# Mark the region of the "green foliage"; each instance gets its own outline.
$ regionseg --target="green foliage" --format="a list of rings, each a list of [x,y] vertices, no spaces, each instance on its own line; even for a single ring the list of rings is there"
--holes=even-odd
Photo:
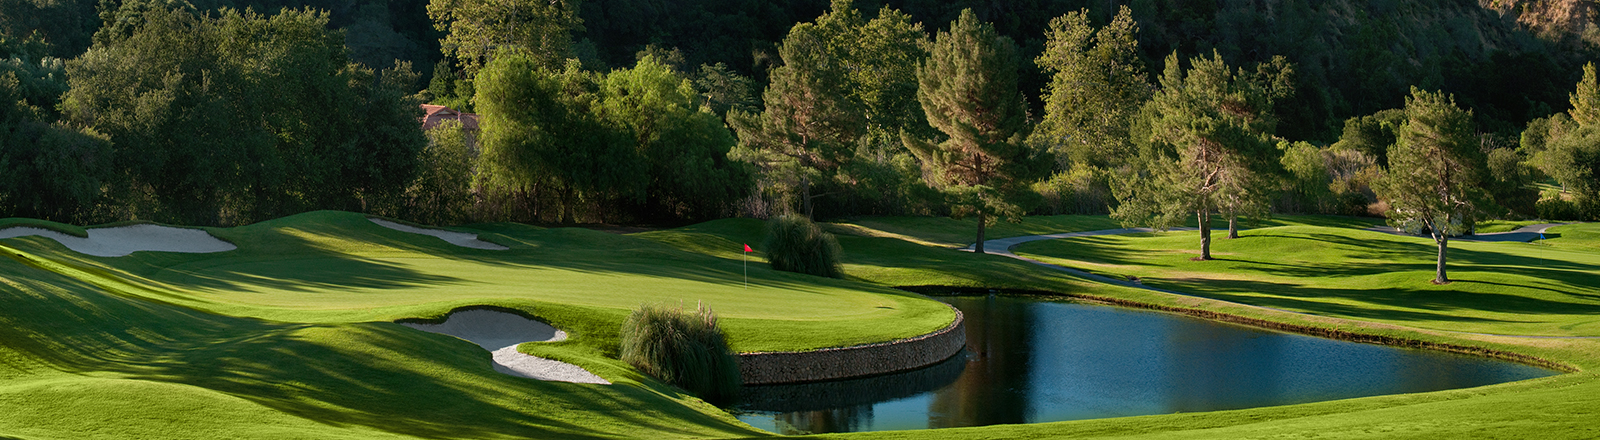
[[[1340,150],[1356,151],[1373,158],[1379,163],[1387,163],[1387,150],[1396,142],[1398,129],[1405,123],[1405,112],[1401,109],[1387,109],[1370,115],[1353,117],[1345,121],[1342,134],[1333,147]]]
[[[1487,190],[1498,209],[1490,214],[1501,217],[1531,217],[1536,215],[1535,203],[1539,197],[1539,193],[1533,185],[1534,180],[1533,170],[1526,165],[1527,159],[1515,148],[1494,148],[1487,151],[1485,180],[1482,186]],[[1484,135],[1487,140],[1494,137],[1491,135]]]
[[[623,323],[621,333],[621,360],[656,378],[694,393],[709,402],[728,403],[735,397],[742,382],[737,359],[729,350],[723,331],[718,325],[716,315],[701,303],[694,312],[687,312],[680,308],[644,305],[632,312]]]
[[[1090,23],[1088,9],[1072,12],[1051,21],[1044,50],[1034,62],[1052,77],[1043,94],[1045,114],[1034,134],[1048,144],[1061,162],[1098,167],[1112,167],[1135,151],[1130,138],[1130,125],[1137,116],[1139,106],[1149,99],[1153,88],[1146,78],[1145,66],[1140,56],[1137,36],[1138,28],[1128,7],[1122,6],[1110,24],[1096,30]]]
[[[769,221],[765,240],[763,246],[771,266],[776,270],[833,278],[842,278],[843,274],[840,262],[842,252],[834,236],[824,231],[814,223],[805,217],[790,214],[776,217]]]
[[[648,218],[697,219],[726,215],[751,187],[748,170],[726,158],[735,141],[719,117],[696,104],[698,96],[691,82],[649,55],[632,68],[616,70],[604,75],[582,71],[575,61],[559,72],[539,67],[533,59],[518,53],[506,52],[492,61],[477,78],[477,104],[483,117],[479,181],[492,191],[520,191],[534,202],[533,217],[566,222]]]
[[[1562,198],[1557,195],[1542,198],[1536,202],[1536,213],[1539,218],[1551,221],[1580,221],[1585,219],[1576,203]]]
[[[998,35],[991,24],[979,22],[975,15],[968,9],[945,31],[938,32],[929,59],[918,67],[916,75],[920,85],[917,95],[930,125],[944,134],[947,139],[936,144],[907,133],[903,134],[906,146],[927,166],[930,185],[946,193],[954,216],[976,215],[979,225],[975,250],[983,253],[984,229],[993,218],[1017,219],[1037,201],[1037,194],[1031,193],[1030,184],[1048,172],[1050,160],[1040,151],[1024,141],[1028,127],[1026,108],[1022,95],[1017,91],[1018,50],[1010,39]]]
[[[1600,82],[1597,82],[1596,69],[1592,61],[1583,66],[1583,79],[1578,83],[1575,91],[1569,95],[1569,101],[1572,107],[1570,112],[1572,120],[1585,127],[1600,123]]]
[[[1548,141],[1548,149],[1538,154],[1536,159],[1545,173],[1559,182],[1564,189],[1572,194],[1577,213],[1565,218],[1580,218],[1586,220],[1600,218],[1600,126],[1588,126],[1574,129]]]
[[[518,52],[506,51],[495,57],[478,75],[475,100],[481,116],[479,181],[491,188],[538,189],[537,197],[555,201],[557,220],[567,223],[575,222],[583,198],[601,199],[638,198],[645,182],[635,178],[642,172],[642,164],[631,147],[625,133],[609,128],[597,112],[600,107],[599,78],[571,63],[564,70],[554,71],[541,66],[538,60]]]
[[[1274,129],[1273,102],[1288,96],[1287,79],[1292,72],[1281,58],[1257,66],[1255,73],[1230,68],[1215,51],[1210,57],[1196,57],[1187,71],[1180,67],[1176,53],[1168,56],[1160,90],[1142,111],[1148,122],[1149,142],[1138,155],[1138,174],[1124,175],[1116,182],[1120,204],[1112,215],[1127,224],[1144,224],[1161,230],[1182,223],[1189,214],[1199,214],[1202,259],[1210,259],[1209,217],[1214,210],[1230,219],[1230,232],[1234,231],[1236,216],[1263,217],[1273,192],[1280,154],[1270,136]]]
[[[633,142],[633,149],[646,166],[647,217],[686,219],[708,219],[727,215],[735,203],[746,196],[751,185],[751,177],[745,168],[729,161],[726,156],[736,141],[719,116],[695,104],[699,97],[692,83],[652,56],[646,56],[634,68],[617,70],[606,75],[601,85],[600,98],[597,109],[610,127],[620,128]]]
[[[1457,107],[1452,96],[1414,88],[1405,108],[1407,120],[1399,132],[1398,141],[1390,150],[1387,173],[1374,188],[1391,209],[1386,215],[1394,225],[1408,231],[1424,230],[1431,233],[1438,245],[1436,285],[1450,282],[1445,269],[1446,250],[1449,235],[1458,235],[1470,230],[1488,204],[1482,183],[1487,161],[1479,146],[1471,112]]]
[[[427,132],[429,143],[420,153],[418,160],[418,171],[415,178],[405,190],[407,219],[427,224],[459,224],[467,221],[473,199],[472,188],[472,152],[468,145],[471,136],[458,121],[446,120]]]
[[[99,41],[88,53],[68,65],[71,88],[62,105],[67,120],[111,137],[117,170],[129,180],[111,195],[121,201],[119,217],[136,217],[188,224],[246,223],[316,207],[390,212],[415,170],[415,158],[427,141],[416,127],[419,109],[406,93],[418,77],[403,62],[379,73],[349,62],[340,33],[328,30],[326,13],[287,10],[272,16],[226,10],[215,16],[197,16],[184,10],[153,7],[140,13],[139,21]]]
[[[571,32],[582,30],[582,20],[577,17],[578,0],[430,0],[426,10],[436,29],[448,33],[440,44],[445,55],[456,60],[469,77],[475,77],[477,72],[500,53],[518,53],[533,61],[534,65],[547,69],[560,69],[571,55]]]

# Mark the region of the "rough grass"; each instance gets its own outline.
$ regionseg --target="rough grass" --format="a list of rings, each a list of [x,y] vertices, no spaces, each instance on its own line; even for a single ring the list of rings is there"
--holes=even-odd
[[[671,307],[644,305],[632,312],[623,324],[620,359],[647,374],[692,392],[711,402],[728,402],[735,398],[742,382],[738,361],[729,350],[722,331],[718,326],[716,315],[709,309],[699,305],[694,311]]]

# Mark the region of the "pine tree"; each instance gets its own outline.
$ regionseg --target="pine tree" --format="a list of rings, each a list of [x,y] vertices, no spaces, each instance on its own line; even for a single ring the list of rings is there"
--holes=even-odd
[[[1596,125],[1600,120],[1600,82],[1597,82],[1595,65],[1591,62],[1585,64],[1583,77],[1574,93],[1569,95],[1569,101],[1574,108],[1570,111],[1572,119],[1582,126]]]
[[[978,225],[975,252],[984,253],[985,227],[996,217],[1018,218],[1025,210],[1028,183],[1048,169],[1049,160],[1023,142],[1028,125],[1026,107],[1017,87],[1018,50],[1010,38],[998,35],[991,24],[979,22],[972,10],[963,10],[948,32],[939,31],[929,59],[917,67],[918,97],[930,125],[944,133],[948,139],[936,144],[908,135],[903,136],[906,146],[932,171],[930,185],[943,190],[950,198],[955,216],[975,215]]]
[[[1478,214],[1486,195],[1480,185],[1481,175],[1486,167],[1486,158],[1480,149],[1473,123],[1473,114],[1456,106],[1454,97],[1438,92],[1428,92],[1413,88],[1411,96],[1407,97],[1405,111],[1407,119],[1399,131],[1398,142],[1389,150],[1387,175],[1374,187],[1380,198],[1390,204],[1389,221],[1405,230],[1427,229],[1438,245],[1435,284],[1447,284],[1446,259],[1449,235],[1470,229]]]
[[[1258,67],[1256,74],[1231,70],[1216,52],[1210,57],[1195,57],[1187,73],[1179,67],[1176,53],[1167,57],[1160,90],[1142,111],[1149,139],[1138,154],[1139,175],[1119,180],[1117,187],[1120,203],[1112,215],[1128,224],[1146,224],[1162,230],[1179,224],[1189,213],[1197,216],[1201,240],[1201,254],[1196,260],[1210,260],[1210,219],[1214,210],[1230,218],[1230,238],[1236,236],[1237,215],[1263,212],[1270,193],[1270,177],[1281,155],[1270,135],[1275,125],[1271,112],[1273,100],[1287,95],[1289,70],[1282,58]]]

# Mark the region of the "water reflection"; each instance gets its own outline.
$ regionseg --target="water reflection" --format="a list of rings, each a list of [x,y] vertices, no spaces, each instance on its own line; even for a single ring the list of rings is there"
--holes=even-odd
[[[943,298],[966,314],[968,340],[965,354],[922,370],[870,378],[799,385],[748,387],[742,398],[740,419],[757,427],[784,434],[896,430],[1025,423],[1257,407],[1376,395],[1420,392],[1469,387],[1546,376],[1554,372],[1522,365],[1441,353],[1351,343],[1274,332],[1152,312],[1027,298],[993,296]]]

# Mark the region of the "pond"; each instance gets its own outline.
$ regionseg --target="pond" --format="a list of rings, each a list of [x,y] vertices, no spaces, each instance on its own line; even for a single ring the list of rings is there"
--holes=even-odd
[[[1057,300],[992,295],[985,297],[941,297],[965,313],[968,349],[950,360],[916,371],[859,379],[807,384],[746,387],[736,410],[740,419],[756,427],[782,434],[901,430],[1043,422],[1261,407],[1369,396],[1464,388],[1548,376],[1557,372],[1519,364],[1439,352],[1353,343],[1237,326],[1171,314]]]

